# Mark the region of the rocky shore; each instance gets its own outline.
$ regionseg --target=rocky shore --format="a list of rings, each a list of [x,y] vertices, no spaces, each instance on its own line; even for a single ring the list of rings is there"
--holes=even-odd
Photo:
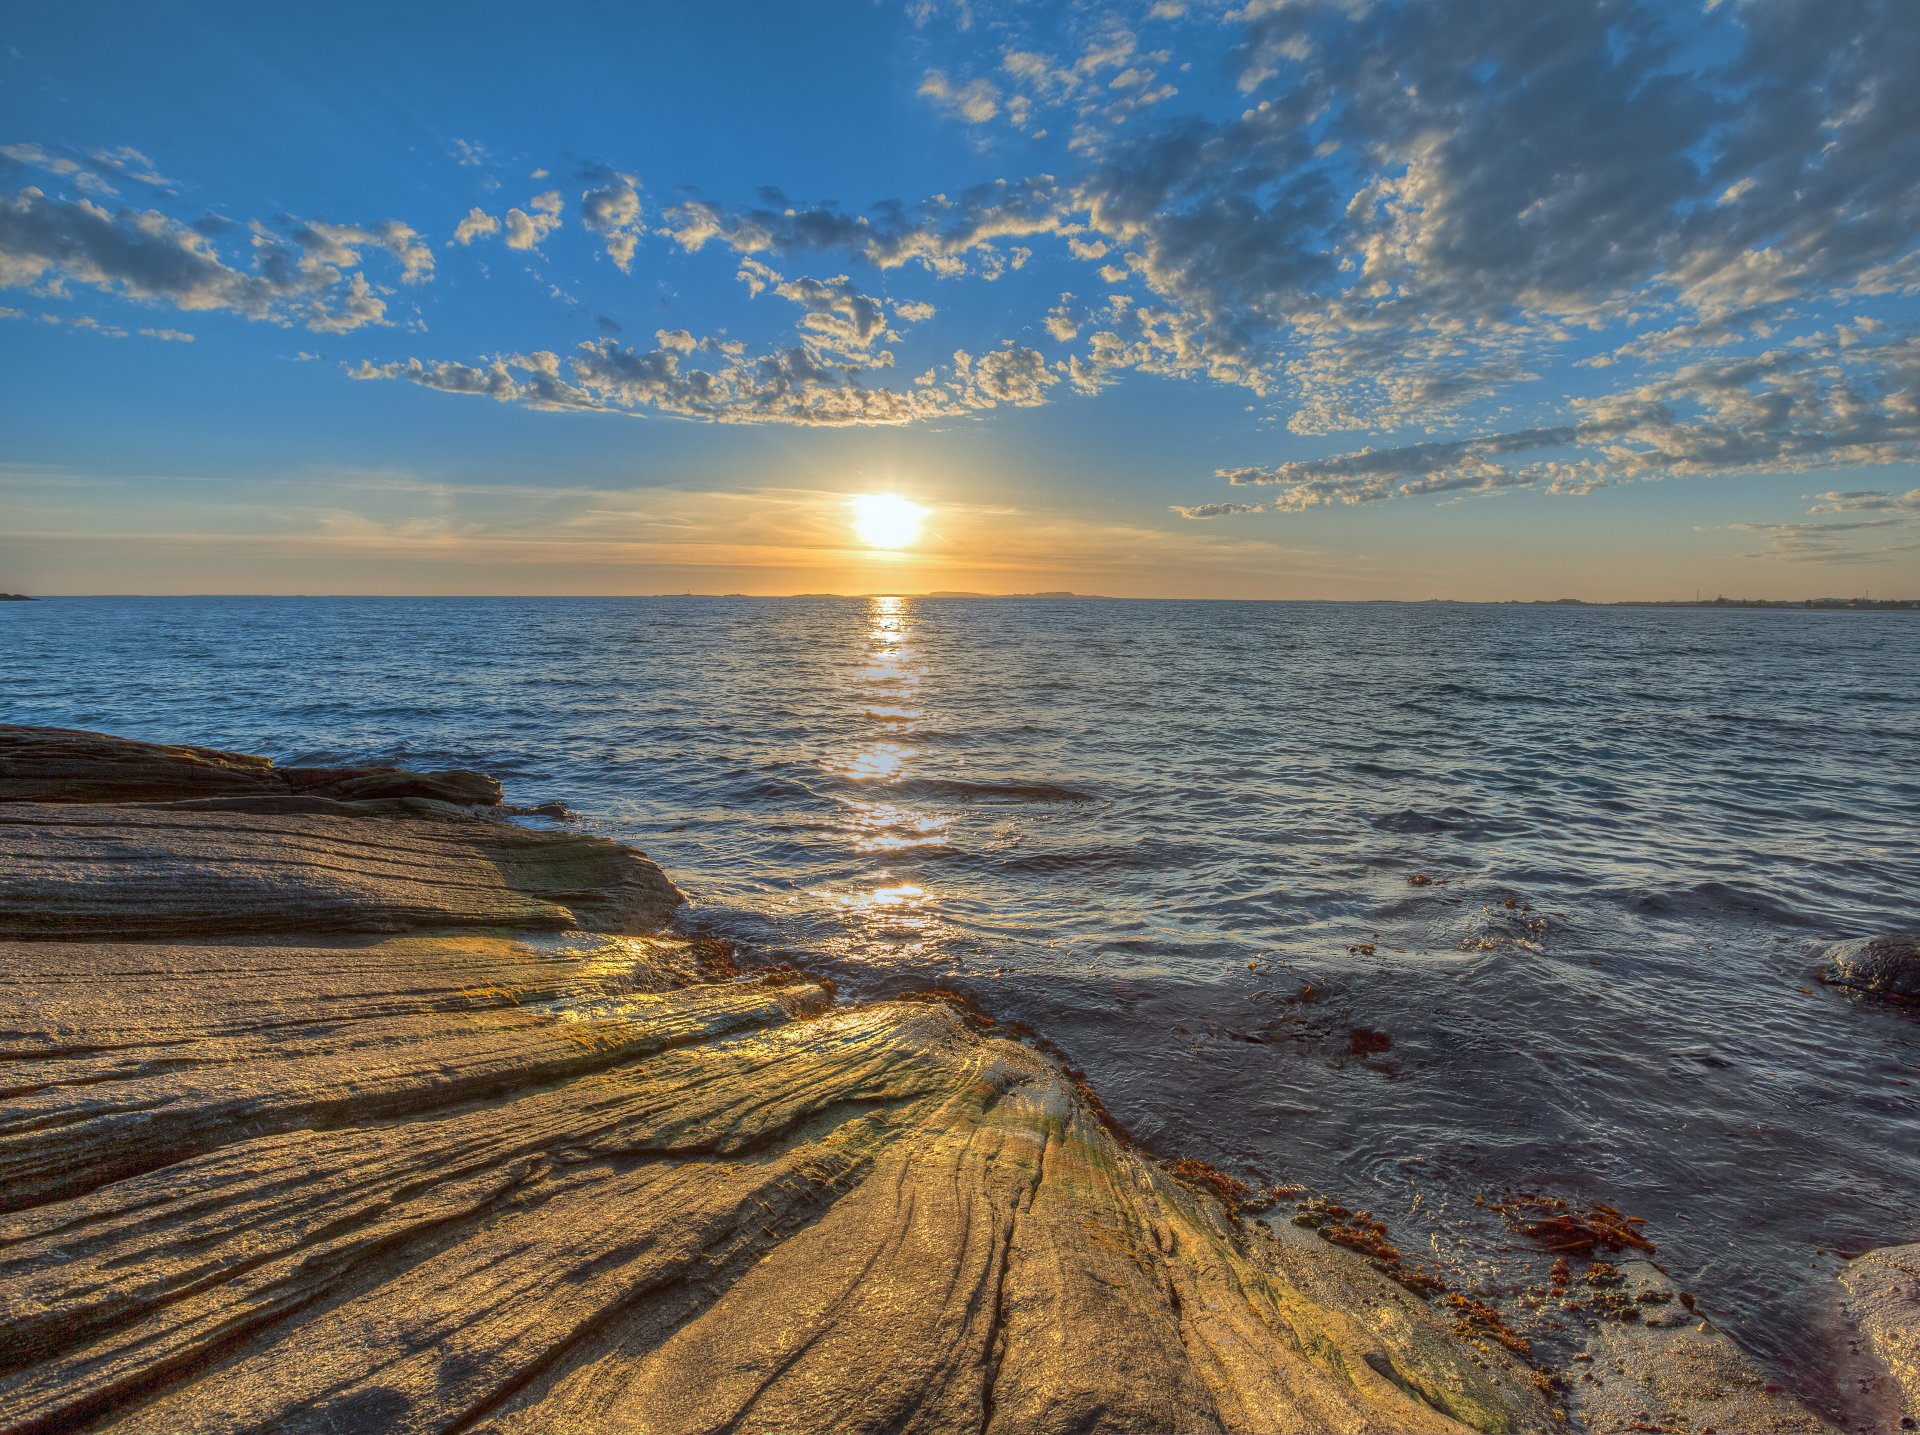
[[[1383,1262],[1304,1227],[1242,1214],[1190,1169],[1177,1173],[1111,1133],[1090,1096],[1043,1055],[934,1000],[847,1005],[820,979],[672,931],[682,894],[640,852],[594,836],[514,825],[483,774],[280,768],[255,757],[42,729],[0,729],[0,1431],[1206,1431],[1819,1431],[1830,1427],[1774,1389],[1645,1262],[1621,1267],[1627,1318],[1604,1322],[1565,1370],[1541,1370],[1461,1300],[1401,1284]],[[1891,1419],[1917,1403],[1911,1247],[1854,1263],[1861,1357]]]

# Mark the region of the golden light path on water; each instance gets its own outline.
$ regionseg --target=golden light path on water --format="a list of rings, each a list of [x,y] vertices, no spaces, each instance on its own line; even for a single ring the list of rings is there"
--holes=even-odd
[[[908,601],[895,595],[869,598],[865,662],[859,672],[855,697],[860,715],[871,725],[872,737],[863,747],[828,758],[826,767],[853,782],[897,782],[908,777],[917,752],[912,740],[914,727],[925,714],[915,700],[926,671],[911,642]],[[816,893],[860,925],[862,952],[871,959],[914,958],[937,943],[945,925],[933,893],[881,867],[852,890],[819,889]],[[843,798],[844,832],[855,852],[875,855],[946,844],[947,818],[914,810],[895,801]]]

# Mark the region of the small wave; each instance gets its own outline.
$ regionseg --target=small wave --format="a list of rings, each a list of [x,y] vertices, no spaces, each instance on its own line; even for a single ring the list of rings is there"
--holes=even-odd
[[[1376,830],[1404,834],[1447,834],[1468,839],[1511,836],[1530,831],[1532,824],[1520,818],[1482,818],[1462,808],[1450,807],[1431,812],[1424,812],[1410,808],[1391,813],[1371,815],[1367,820]]]
[[[1612,899],[1637,912],[1665,917],[1734,916],[1802,927],[1820,926],[1818,919],[1804,914],[1764,893],[1720,881],[1706,881],[1687,887],[1665,890],[1638,888],[1595,893],[1599,897]]]
[[[916,778],[883,785],[887,792],[909,797],[946,798],[982,804],[1083,804],[1098,801],[1093,795],[1064,785],[1048,783],[991,782],[943,778]]]

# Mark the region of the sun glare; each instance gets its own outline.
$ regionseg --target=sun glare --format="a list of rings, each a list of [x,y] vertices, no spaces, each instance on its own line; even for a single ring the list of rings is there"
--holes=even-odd
[[[893,494],[856,495],[852,499],[854,531],[866,546],[882,549],[899,549],[911,545],[918,537],[927,511],[919,505]]]

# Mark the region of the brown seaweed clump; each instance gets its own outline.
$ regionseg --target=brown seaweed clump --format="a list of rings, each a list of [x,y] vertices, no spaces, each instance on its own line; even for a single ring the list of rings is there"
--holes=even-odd
[[[1213,1194],[1233,1213],[1238,1214],[1248,1206],[1252,1194],[1248,1184],[1204,1161],[1194,1158],[1182,1158],[1169,1163],[1167,1168],[1175,1177],[1189,1185]]]
[[[1511,1328],[1496,1309],[1477,1299],[1456,1292],[1446,1295],[1446,1301],[1456,1314],[1456,1334],[1464,1338],[1486,1337],[1494,1340],[1523,1359],[1532,1360],[1532,1349],[1527,1339]]]
[[[1293,1218],[1294,1224],[1315,1230],[1324,1240],[1359,1252],[1370,1258],[1377,1268],[1403,1286],[1420,1294],[1434,1294],[1446,1290],[1445,1282],[1429,1271],[1408,1264],[1400,1251],[1388,1238],[1387,1224],[1366,1211],[1356,1212],[1326,1198],[1315,1196],[1305,1201]]]
[[[1657,1249],[1638,1228],[1645,1223],[1642,1218],[1627,1216],[1613,1206],[1593,1202],[1581,1213],[1563,1198],[1530,1192],[1510,1193],[1498,1201],[1476,1196],[1476,1204],[1500,1213],[1511,1227],[1555,1254],[1576,1254],[1589,1257],[1600,1251],[1615,1252],[1631,1249],[1651,1253]]]

